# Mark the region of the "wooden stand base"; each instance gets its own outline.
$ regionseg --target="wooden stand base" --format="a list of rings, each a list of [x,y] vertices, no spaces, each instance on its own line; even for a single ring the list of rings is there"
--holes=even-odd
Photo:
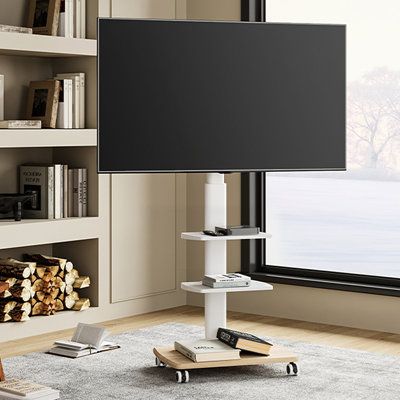
[[[172,346],[166,347],[154,348],[153,351],[156,357],[156,366],[161,367],[169,366],[176,370],[176,379],[178,383],[184,383],[189,381],[189,370],[208,368],[210,368],[244,366],[259,365],[281,363],[286,363],[287,365],[286,370],[289,375],[292,371],[297,376],[298,369],[296,362],[298,361],[298,357],[287,349],[281,346],[276,346],[274,345],[269,356],[265,356],[242,352],[240,359],[234,360],[222,361],[204,362],[196,363],[175,350]]]

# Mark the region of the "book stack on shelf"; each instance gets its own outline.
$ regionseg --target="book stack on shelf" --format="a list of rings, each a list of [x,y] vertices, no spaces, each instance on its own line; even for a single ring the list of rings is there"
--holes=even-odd
[[[251,278],[247,276],[237,273],[226,273],[228,274],[205,275],[202,281],[202,285],[214,288],[222,288],[243,287],[250,286]]]
[[[120,346],[115,343],[111,342],[105,340],[109,333],[108,331],[101,327],[80,323],[79,323],[71,340],[59,340],[54,342],[54,347],[49,350],[48,353],[71,358],[78,358],[106,351],[108,351],[120,348]]]
[[[251,334],[245,333],[224,328],[218,328],[217,339],[209,340],[204,339],[196,341],[175,341],[174,346],[175,350],[182,354],[194,362],[212,362],[219,361],[238,360],[242,351],[253,353],[263,356],[269,355],[272,344]]]
[[[23,261],[11,258],[0,260],[0,283],[5,284],[9,287],[0,293],[0,322],[16,321],[21,322],[29,320],[30,316],[43,315],[52,315],[58,311],[67,310],[81,311],[90,308],[90,299],[80,297],[77,291],[90,286],[90,276],[81,276],[71,261],[62,258],[37,254],[23,254]]]
[[[60,12],[58,28],[58,36],[61,36],[69,38],[86,38],[86,0],[60,0]]]
[[[87,169],[83,168],[77,168],[69,169],[68,165],[58,164],[52,165],[20,165],[20,193],[27,193],[35,195],[35,201],[25,203],[22,213],[23,218],[56,219],[71,217],[87,217],[87,196],[88,190],[87,173]]]
[[[60,398],[60,392],[47,386],[42,385],[31,382],[25,380],[17,379],[11,379],[0,382],[0,400],[24,399],[28,400],[32,399],[39,400],[55,400]]]

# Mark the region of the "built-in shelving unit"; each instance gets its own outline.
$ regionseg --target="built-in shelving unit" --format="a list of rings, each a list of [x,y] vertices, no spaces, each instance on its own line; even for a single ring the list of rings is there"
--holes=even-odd
[[[68,311],[57,313],[53,316],[36,316],[24,323],[9,323],[0,324],[0,335],[1,341],[9,340],[28,335],[33,335],[74,326],[79,321],[90,322],[101,319],[97,306],[104,301],[99,299],[100,270],[108,271],[109,249],[107,197],[108,189],[107,177],[97,175],[96,152],[97,140],[96,89],[96,58],[97,52],[96,29],[96,21],[99,14],[99,2],[90,0],[87,4],[86,16],[87,28],[87,39],[68,38],[53,36],[0,32],[0,74],[5,75],[5,119],[25,119],[27,88],[30,81],[52,79],[57,73],[74,72],[84,72],[86,76],[85,101],[85,129],[0,129],[0,193],[13,193],[19,191],[18,178],[18,166],[24,163],[56,163],[67,164],[71,168],[83,167],[88,169],[88,217],[51,220],[25,219],[19,222],[11,220],[0,220],[0,252],[2,258],[9,256],[17,258],[26,252],[50,254],[71,259],[80,271],[91,278],[91,287],[84,290],[91,301],[93,308],[83,312]],[[27,4],[26,0],[14,0],[12,8],[5,2],[0,3],[0,23],[4,24],[24,26]]]

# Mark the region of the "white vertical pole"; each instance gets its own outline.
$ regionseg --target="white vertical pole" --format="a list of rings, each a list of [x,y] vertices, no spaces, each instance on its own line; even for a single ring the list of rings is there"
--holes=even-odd
[[[227,213],[226,200],[226,185],[224,182],[224,174],[210,173],[207,176],[207,181],[205,185],[205,229],[214,230],[216,226],[226,227],[226,217]],[[205,296],[205,335],[207,339],[215,339],[219,327],[226,327],[226,293],[207,293]],[[226,241],[205,241],[205,274],[222,274],[226,273]]]

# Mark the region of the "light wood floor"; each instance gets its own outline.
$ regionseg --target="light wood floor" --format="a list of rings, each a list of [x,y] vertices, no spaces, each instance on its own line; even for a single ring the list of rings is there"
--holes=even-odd
[[[233,312],[228,312],[229,327],[265,336],[277,337],[339,347],[356,349],[393,355],[400,355],[400,335],[320,324]],[[203,308],[184,306],[176,308],[130,317],[105,322],[101,324],[114,333],[119,333],[168,322],[178,322],[197,325],[203,325]],[[48,349],[56,339],[70,339],[74,330],[66,330],[29,338],[0,343],[0,356],[4,358],[36,351],[43,351]]]

